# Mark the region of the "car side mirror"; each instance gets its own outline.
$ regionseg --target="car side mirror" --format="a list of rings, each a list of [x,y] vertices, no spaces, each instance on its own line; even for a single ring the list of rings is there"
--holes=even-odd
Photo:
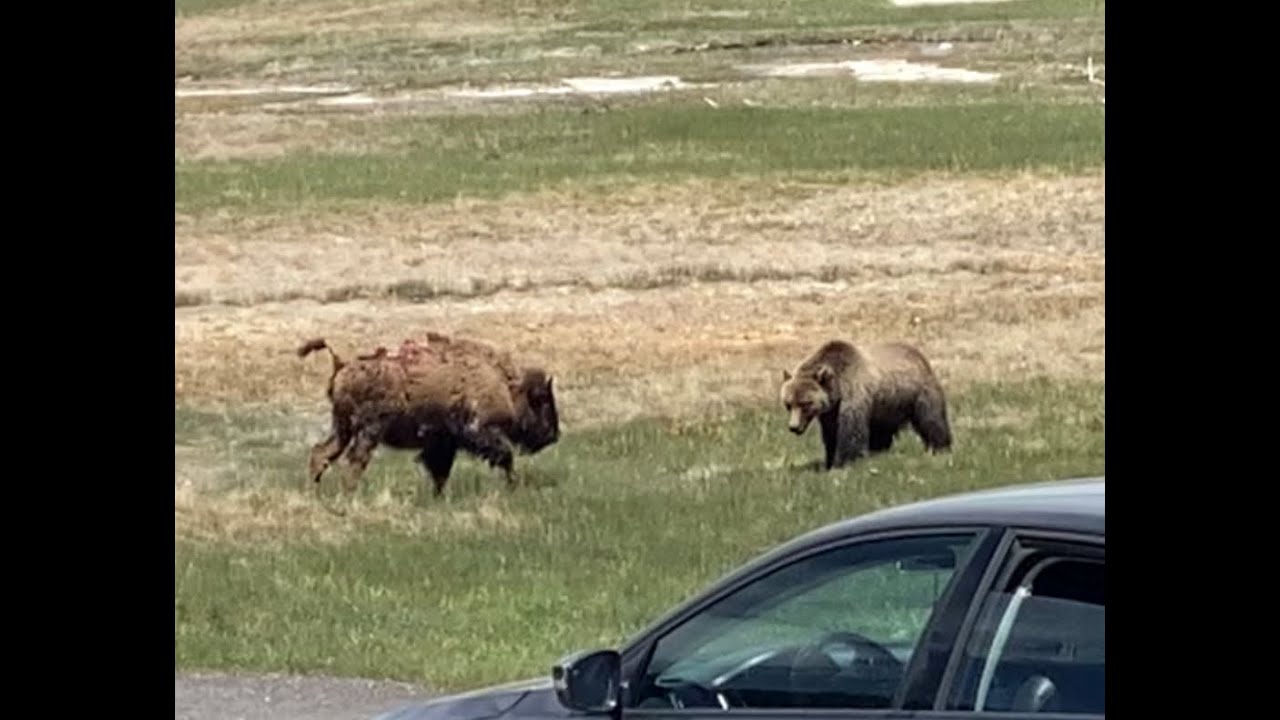
[[[621,657],[616,650],[598,650],[572,654],[557,662],[552,669],[552,677],[557,698],[562,705],[569,709],[591,714],[616,714],[620,707]]]

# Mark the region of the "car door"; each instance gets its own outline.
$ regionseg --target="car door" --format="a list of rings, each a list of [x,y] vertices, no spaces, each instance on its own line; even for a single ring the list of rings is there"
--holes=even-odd
[[[685,718],[711,714],[759,718],[840,717],[896,717],[933,708],[955,643],[1001,537],[990,528],[975,526],[905,530],[842,539],[795,551],[695,604],[633,646],[624,665],[623,718]]]
[[[957,651],[946,672],[936,710],[988,717],[1023,717],[1102,718],[1105,714],[1105,538],[1098,535],[1054,533],[1025,529],[1012,531],[996,566],[998,570],[984,591],[962,633]]]

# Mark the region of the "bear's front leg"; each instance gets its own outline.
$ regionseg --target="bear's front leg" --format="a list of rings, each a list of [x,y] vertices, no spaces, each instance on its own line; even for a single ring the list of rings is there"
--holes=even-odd
[[[841,467],[859,458],[867,453],[869,437],[869,424],[865,413],[859,412],[852,404],[842,405],[838,417],[836,450],[830,468]]]
[[[828,470],[832,469],[836,454],[838,443],[839,415],[838,411],[832,410],[819,416],[819,421],[825,454],[824,467]]]

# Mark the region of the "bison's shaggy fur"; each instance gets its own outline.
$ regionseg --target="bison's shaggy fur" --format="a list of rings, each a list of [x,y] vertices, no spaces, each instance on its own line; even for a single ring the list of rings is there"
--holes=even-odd
[[[314,483],[344,451],[353,470],[348,489],[355,487],[378,445],[418,452],[417,459],[433,480],[435,496],[442,495],[458,451],[468,452],[503,470],[510,486],[516,483],[512,457],[518,448],[532,455],[559,440],[559,422],[552,377],[539,367],[519,367],[509,355],[484,343],[429,333],[426,344],[406,340],[394,355],[382,347],[351,362],[343,361],[322,338],[308,341],[297,350],[302,358],[320,349],[329,349],[334,368],[326,391],[332,407],[331,433],[311,448],[309,474]]]
[[[846,341],[832,340],[823,344],[791,372],[784,370],[780,392],[782,402],[789,415],[789,429],[797,435],[803,434],[812,420],[818,418],[821,426],[826,469],[839,467],[869,453],[889,451],[899,430],[909,423],[931,452],[949,451],[952,441],[945,394],[927,359],[917,348],[904,343],[875,344],[861,349]]]

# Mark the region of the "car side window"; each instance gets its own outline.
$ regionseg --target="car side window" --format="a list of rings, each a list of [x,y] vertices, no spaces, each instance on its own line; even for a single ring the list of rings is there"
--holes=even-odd
[[[966,644],[949,709],[985,712],[1045,712],[1098,715],[1105,714],[1105,561],[1100,549],[1086,554],[1027,551],[1010,580],[985,598],[972,633]]]
[[[811,555],[760,577],[710,605],[660,638],[628,694],[628,704],[636,708],[889,708],[921,635],[951,580],[963,566],[978,539],[977,532],[891,538],[846,545]]]

